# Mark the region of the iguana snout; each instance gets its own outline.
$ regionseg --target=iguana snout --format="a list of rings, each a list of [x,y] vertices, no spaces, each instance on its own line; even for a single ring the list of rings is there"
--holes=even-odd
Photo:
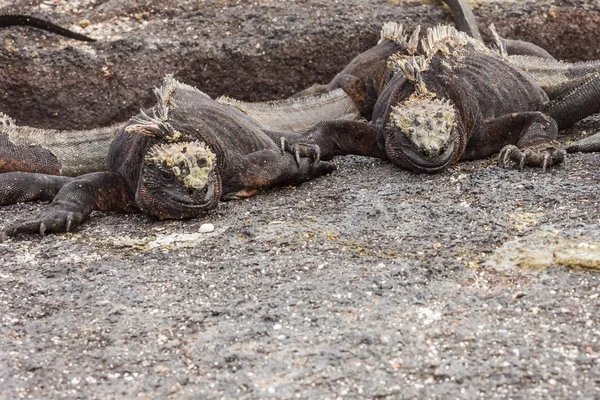
[[[215,206],[221,196],[222,187],[220,179],[216,171],[216,154],[207,146],[203,143],[198,141],[186,141],[169,144],[161,144],[153,146],[146,155],[136,195],[136,202],[141,210],[160,219],[182,219],[195,217]]]

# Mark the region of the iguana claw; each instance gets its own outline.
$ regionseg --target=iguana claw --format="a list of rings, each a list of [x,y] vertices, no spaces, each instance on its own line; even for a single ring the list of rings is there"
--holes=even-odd
[[[321,157],[321,151],[319,145],[300,143],[294,143],[296,144],[289,145],[286,150],[293,154],[299,167],[300,167],[300,157],[307,157],[313,160],[312,166],[315,167],[320,163]]]
[[[535,167],[541,167],[543,172],[545,173],[547,168],[553,166],[566,163],[566,152],[560,148],[560,150],[553,147],[548,147],[542,150],[528,149],[522,150],[513,145],[506,145],[501,150],[498,156],[498,165],[505,168],[512,162],[514,162],[518,164],[519,171],[522,171],[525,165]]]
[[[280,146],[282,155],[284,155],[286,152],[286,140],[284,136],[283,135],[280,139]]]

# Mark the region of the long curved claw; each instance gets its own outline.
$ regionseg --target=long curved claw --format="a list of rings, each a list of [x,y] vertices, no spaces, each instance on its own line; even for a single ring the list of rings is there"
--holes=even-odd
[[[522,172],[524,168],[527,157],[527,154],[524,152],[517,151],[516,155],[519,159],[519,171]]]
[[[294,155],[298,166],[300,167],[301,162],[300,159],[304,157],[310,158],[313,160],[312,167],[317,167],[321,161],[321,150],[319,146],[314,144],[300,143],[295,143],[287,150]]]
[[[541,150],[529,149],[521,150],[513,145],[506,145],[500,152],[498,156],[498,165],[505,168],[512,162],[517,163],[520,172],[524,169],[524,166],[541,167],[544,174],[549,167],[561,164],[564,164],[566,159],[566,152],[563,150],[559,150],[553,147],[549,147]]]
[[[315,158],[313,162],[313,168],[315,168],[319,165],[321,156],[320,148],[317,147],[315,150],[316,153]]]
[[[547,168],[550,157],[550,155],[549,153],[545,153],[543,159],[542,168],[542,172],[545,173]]]
[[[69,232],[71,229],[72,224],[74,220],[74,216],[72,212],[68,213],[66,221],[66,232]]]
[[[280,148],[283,156],[284,153],[285,155],[286,149],[286,139],[283,135],[280,139]]]
[[[41,222],[39,226],[39,232],[41,236],[42,234],[42,237],[45,233],[47,228],[45,223],[43,222]]]
[[[294,150],[295,158],[297,165],[300,169],[301,166],[300,157],[300,152],[298,147],[296,146],[294,146]]]

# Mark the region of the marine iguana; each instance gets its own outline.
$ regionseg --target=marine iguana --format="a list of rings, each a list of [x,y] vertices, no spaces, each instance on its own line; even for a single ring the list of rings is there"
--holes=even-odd
[[[478,41],[452,27],[440,26],[429,30],[421,45],[421,53],[411,56],[401,53],[390,57],[389,66],[395,73],[379,97],[375,106],[371,123],[351,121],[328,121],[321,123],[292,143],[285,143],[286,150],[297,156],[312,157],[317,165],[320,159],[329,160],[335,155],[354,154],[388,159],[396,165],[412,171],[432,173],[441,171],[459,160],[481,159],[499,152],[502,163],[512,159],[522,165],[549,166],[561,163],[564,158],[563,152],[555,149],[539,152],[518,150],[549,141],[556,137],[558,130],[600,109],[600,76],[595,62],[584,64],[572,64],[550,61],[554,67],[561,66],[561,73],[555,71],[544,78],[544,72],[534,76],[524,70],[525,60],[535,60],[535,66],[546,65],[543,59],[504,55],[500,52],[492,51]],[[547,86],[545,91],[540,81],[546,79]],[[552,92],[552,102],[547,92]],[[558,84],[551,83],[556,77]]]
[[[121,123],[106,127],[84,130],[65,130],[43,129],[17,125],[13,119],[6,115],[0,113],[0,173],[17,171],[66,176],[77,176],[87,173],[107,170],[106,162],[112,140],[125,123]],[[340,89],[325,94],[306,98],[252,103],[240,101],[226,96],[219,97],[216,102],[230,107],[232,113],[241,111],[271,131],[294,132],[303,133],[320,121],[338,118],[357,119],[358,113],[351,99]]]
[[[383,25],[378,43],[373,47],[361,53],[351,60],[348,65],[327,84],[323,85],[317,84],[298,93],[293,97],[299,97],[321,93],[341,88],[353,99],[362,116],[367,120],[371,120],[373,109],[378,98],[391,76],[390,72],[387,68],[387,60],[394,54],[404,52],[416,54],[420,26],[413,33],[410,39],[404,36],[404,25],[393,22],[388,22]],[[453,14],[456,28],[477,40],[483,42],[475,17],[471,8],[465,0],[443,0]],[[519,40],[513,40],[500,37],[492,24],[491,29],[495,40],[508,55],[528,55],[543,58],[554,59],[548,52],[535,44]]]
[[[0,28],[12,26],[29,26],[44,30],[61,35],[65,37],[81,41],[92,42],[97,41],[94,39],[89,37],[59,26],[46,20],[26,15],[16,14],[6,14],[4,15],[0,15]]]
[[[198,89],[176,81],[172,76],[167,76],[161,86],[155,90],[157,104],[149,110],[143,111],[120,128],[110,147],[108,157],[108,171],[90,173],[73,178],[34,173],[14,172],[0,174],[0,204],[41,199],[53,199],[52,203],[35,218],[6,227],[0,235],[2,239],[22,233],[68,232],[82,222],[92,210],[139,211],[160,219],[183,219],[196,217],[215,207],[220,199],[231,199],[251,196],[264,189],[280,185],[293,185],[331,172],[336,167],[331,163],[322,163],[315,167],[310,159],[295,160],[293,156],[280,150],[278,139],[283,135],[291,139],[297,137],[298,133],[271,130],[290,127],[289,121],[297,121],[300,129],[305,129],[305,123],[314,124],[314,118],[320,118],[318,110],[329,117],[333,114],[342,117],[358,118],[358,112],[349,97],[341,90],[312,98],[257,104],[237,102],[227,98],[215,101]]]

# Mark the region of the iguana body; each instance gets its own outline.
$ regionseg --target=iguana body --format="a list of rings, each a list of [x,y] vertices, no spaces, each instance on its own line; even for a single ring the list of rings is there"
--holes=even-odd
[[[29,26],[44,30],[61,35],[65,37],[77,40],[90,42],[94,42],[96,40],[89,37],[67,29],[45,20],[25,15],[11,14],[13,15],[0,15],[0,27],[19,26]]]
[[[157,105],[135,117],[120,128],[111,145],[108,156],[108,171],[92,173],[73,178],[31,173],[15,172],[0,174],[0,204],[39,199],[55,198],[49,207],[34,219],[5,228],[3,237],[25,232],[68,231],[77,225],[93,210],[140,211],[161,219],[179,219],[195,217],[216,206],[218,200],[251,196],[261,190],[278,185],[293,185],[330,172],[334,169],[334,164],[324,163],[313,169],[311,160],[303,159],[298,165],[292,155],[281,152],[277,139],[284,134],[289,140],[299,135],[291,132],[284,133],[270,130],[279,126],[282,106],[292,107],[287,120],[294,120],[293,107],[302,115],[304,103],[308,108],[328,107],[343,116],[357,117],[358,113],[350,99],[341,91],[311,99],[270,103],[276,118],[263,114],[267,105],[255,106],[238,103],[236,107],[215,101],[197,89],[178,82],[168,75],[162,86],[155,91],[158,99]],[[262,112],[262,123],[251,117],[257,108]],[[268,121],[273,122],[273,126],[266,126]]]
[[[554,151],[544,154],[515,152],[511,146],[522,148],[549,141],[556,137],[558,129],[573,122],[572,114],[584,109],[576,118],[581,118],[600,109],[600,77],[589,70],[575,86],[556,91],[554,101],[532,75],[506,61],[500,53],[489,50],[483,44],[452,28],[443,26],[431,29],[422,44],[421,54],[414,58],[401,54],[393,57],[389,64],[396,73],[386,86],[375,105],[372,123],[336,121],[322,123],[289,146],[288,150],[299,155],[328,159],[337,154],[358,154],[388,159],[402,168],[420,172],[439,172],[456,161],[484,158],[503,150],[502,157],[513,158],[522,163],[552,165],[562,161],[562,152]]]

